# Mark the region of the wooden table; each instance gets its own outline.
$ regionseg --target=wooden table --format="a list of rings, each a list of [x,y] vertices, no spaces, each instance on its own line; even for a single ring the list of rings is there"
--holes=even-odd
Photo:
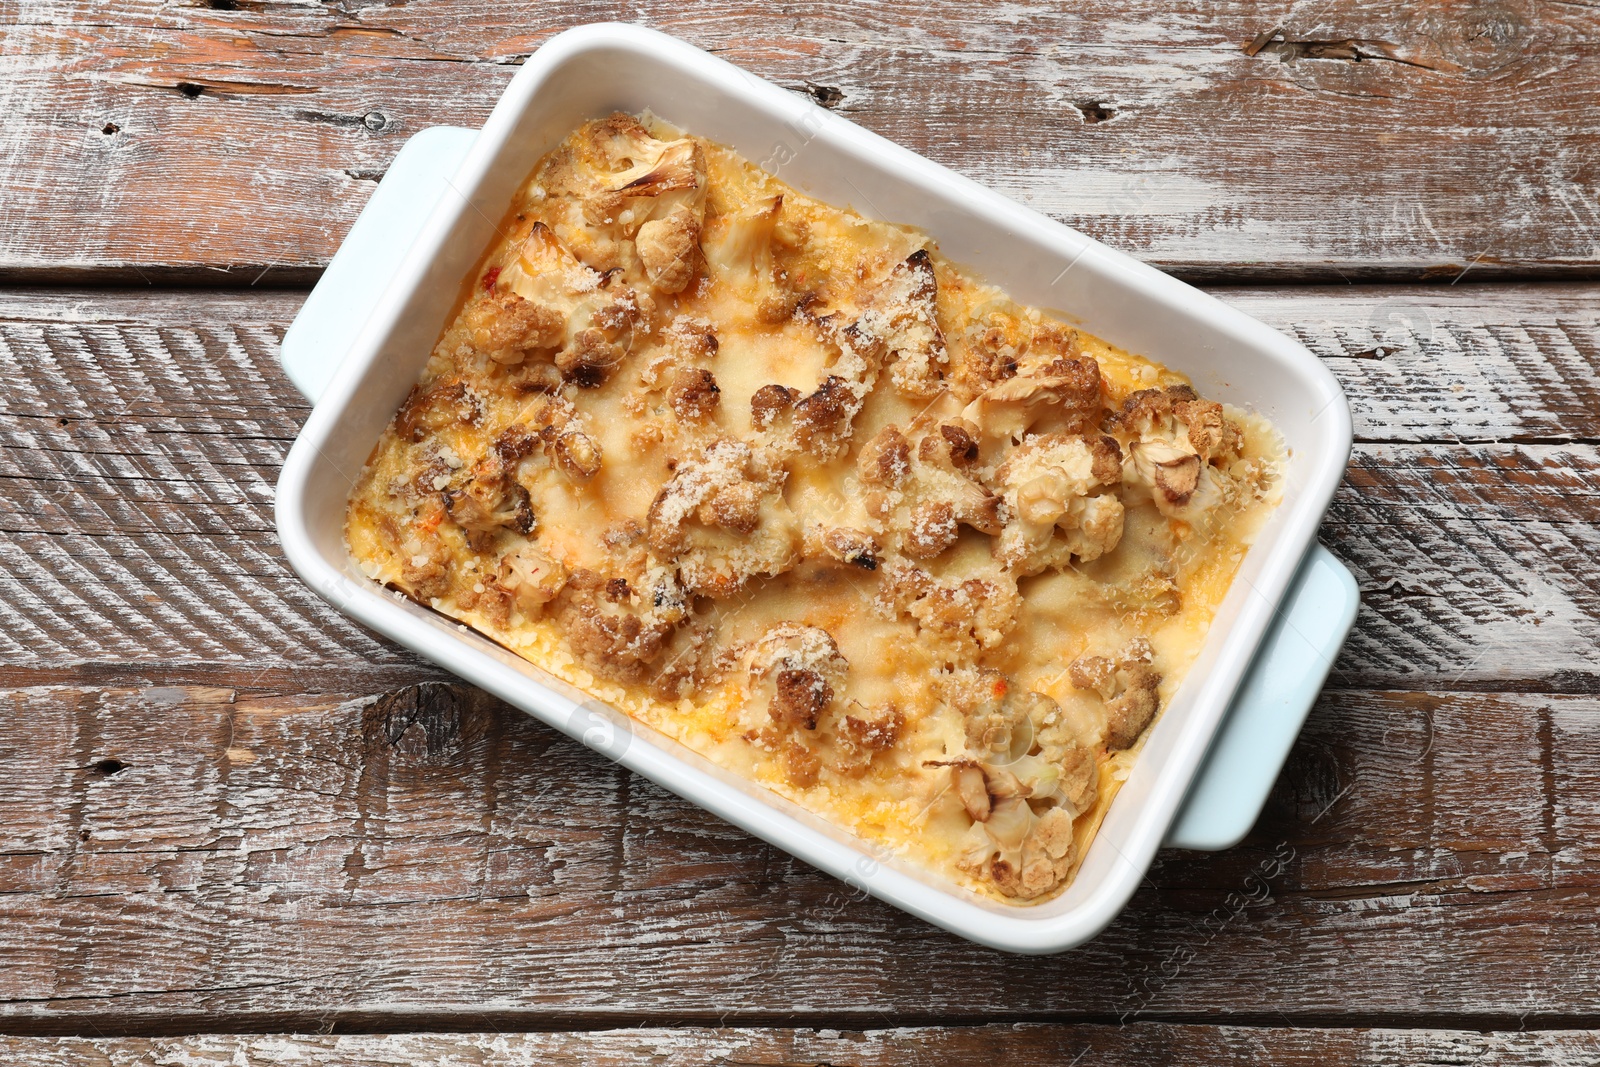
[[[974,0],[788,5],[421,0],[0,0],[0,1061],[22,1063],[1094,1063],[1593,1063],[1600,1058],[1600,653],[1600,12],[1578,2],[1087,2],[1046,6]],[[1248,843],[1219,855],[1164,851],[1124,917],[1091,945],[1051,959],[1010,958],[934,931],[750,839],[345,621],[287,569],[272,532],[273,483],[306,409],[275,362],[283,330],[401,142],[427,124],[479,124],[520,61],[560,27],[606,18],[639,19],[696,43],[1185,278],[1304,341],[1340,377],[1354,408],[1358,444],[1321,539],[1357,572],[1365,596],[1358,627]]]

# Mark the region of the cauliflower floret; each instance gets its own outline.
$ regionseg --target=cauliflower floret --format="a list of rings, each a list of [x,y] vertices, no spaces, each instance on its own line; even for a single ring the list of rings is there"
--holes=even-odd
[[[1122,538],[1124,505],[1111,489],[1121,482],[1121,451],[1115,440],[1103,435],[1086,436],[1053,433],[1031,436],[1012,451],[987,481],[1004,498],[1007,521],[997,544],[997,558],[1021,577],[1066,565],[1072,557],[1088,563],[1115,548]]]
[[[1105,744],[1112,750],[1125,750],[1138,741],[1159,710],[1159,686],[1163,677],[1150,664],[1153,653],[1148,641],[1141,638],[1132,642],[1116,656],[1088,655],[1080,657],[1069,666],[1069,677],[1076,688],[1097,694],[1104,703],[1106,718]]]
[[[957,542],[961,524],[993,536],[1003,529],[1002,500],[974,479],[971,467],[976,449],[972,428],[959,422],[941,422],[925,417],[914,421],[908,434],[892,424],[886,427],[863,447],[856,466],[863,481],[874,487],[867,495],[867,508],[895,538],[895,546],[904,556],[921,560],[937,558]]]
[[[892,270],[888,279],[869,299],[867,308],[859,321],[860,329],[882,339],[891,361],[891,381],[901,394],[909,397],[930,398],[943,390],[942,369],[949,361],[944,336],[937,320],[937,283],[931,258],[927,250],[919,249]]]
[[[519,606],[530,616],[535,616],[562,591],[567,579],[567,570],[561,563],[529,542],[524,542],[501,557],[499,583],[513,593]]]
[[[1001,459],[1001,453],[1030,432],[1038,434],[1054,432],[1084,434],[1097,427],[1103,411],[1103,385],[1097,361],[1086,357],[1056,359],[1031,374],[1011,378],[993,386],[971,401],[962,412],[964,419],[978,429],[979,464],[990,467]]]
[[[447,517],[463,530],[469,545],[475,551],[484,551],[503,530],[526,535],[532,533],[536,521],[527,489],[514,480],[491,454],[474,465],[472,474],[462,485],[442,490],[441,497]]]
[[[901,737],[905,727],[905,717],[894,705],[885,705],[874,709],[874,714],[861,716],[845,714],[838,718],[833,731],[834,770],[837,774],[851,776],[862,774],[872,766],[878,757],[894,749]]]
[[[395,417],[394,425],[397,436],[404,442],[419,443],[453,426],[479,424],[483,414],[483,402],[470,385],[459,377],[447,377],[414,387]]]
[[[554,349],[553,362],[564,378],[583,386],[599,386],[628,352],[642,308],[635,292],[582,264],[544,222],[535,222],[521,245],[517,260],[499,273],[490,293],[468,309],[469,336],[474,344],[500,363],[521,363],[532,349]],[[480,328],[470,326],[476,316],[485,316],[492,325]],[[509,321],[500,316],[507,306],[517,313]],[[512,329],[507,323],[527,322],[527,328]]]
[[[615,187],[586,201],[584,214],[592,226],[609,226],[633,242],[634,251],[653,289],[673,295],[685,289],[699,271],[702,259],[700,242],[705,212],[706,169],[704,152],[698,143],[687,138],[671,142],[655,142],[640,146],[639,154],[647,159],[618,177]]]
[[[697,231],[703,222],[706,176],[704,148],[692,138],[659,141],[634,117],[618,113],[588,125],[544,160],[535,176],[535,184],[545,195],[538,200],[539,210],[581,262],[602,273],[616,268],[631,271],[643,256],[634,244],[643,226],[679,215],[678,227]],[[657,275],[645,268],[653,283]]]
[[[1097,794],[1098,765],[1093,752],[1063,736],[1060,708],[1046,695],[1018,690],[998,671],[962,667],[940,680],[940,698],[966,719],[968,753],[943,763],[951,768],[951,790],[973,823],[958,866],[990,881],[1004,894],[1029,900],[1050,891],[1068,876],[1075,858],[1073,820],[1090,808]]]
[[[734,594],[753,576],[779,574],[799,559],[800,525],[781,495],[784,471],[767,463],[745,443],[727,438],[709,444],[698,459],[680,463],[672,478],[655,497],[647,515],[649,544],[659,558],[676,563],[685,586],[695,593],[719,598]]]
[[[820,538],[824,552],[833,559],[869,571],[875,571],[880,563],[881,549],[876,539],[868,532],[848,527],[835,527],[824,531]]]
[[[698,229],[703,220],[706,173],[705,154],[697,142],[689,137],[664,143],[648,137],[636,147],[639,161],[632,167],[613,178],[610,188],[591,197],[584,205],[586,219],[594,226],[612,226],[625,235],[636,235],[646,223],[682,213]]]
[[[631,580],[619,574],[607,575],[585,568],[575,569],[551,604],[573,650],[588,666],[610,678],[631,683],[645,680],[661,657],[670,633],[687,616],[687,598],[668,569],[653,565]]]
[[[1128,485],[1148,490],[1153,502],[1164,515],[1193,522],[1227,499],[1234,490],[1231,477],[1220,467],[1239,454],[1243,438],[1238,426],[1226,417],[1220,404],[1200,399],[1186,384],[1142,391],[1127,397],[1120,411],[1107,420],[1107,430],[1122,442],[1127,456],[1123,478]]]
[[[751,693],[756,699],[746,713],[747,724],[754,728],[761,726],[759,708],[765,707],[767,717],[781,728],[815,731],[823,715],[833,706],[835,694],[844,688],[850,666],[831,635],[820,627],[786,623],[771,628],[745,651],[743,659]]]
[[[643,267],[653,287],[662,292],[672,294],[682,292],[697,273],[700,259],[699,241],[700,223],[688,208],[678,208],[665,218],[651,220],[640,227],[635,240],[636,249]]]
[[[865,318],[851,320],[839,311],[822,312],[810,301],[801,301],[793,315],[794,321],[809,327],[825,353],[821,380],[814,391],[805,394],[781,385],[764,386],[752,399],[752,415],[755,428],[766,433],[773,446],[786,454],[798,450],[823,463],[842,456],[851,444],[855,420],[875,386],[886,352],[885,342],[869,329]]]
[[[1014,579],[996,568],[980,577],[941,579],[906,559],[892,559],[879,567],[883,577],[874,606],[881,616],[892,619],[906,614],[918,624],[919,636],[942,647],[950,658],[969,659],[982,650],[997,646],[1015,625],[1021,602]]]
[[[783,203],[783,197],[778,195],[753,202],[738,212],[715,217],[708,222],[703,240],[703,249],[713,280],[734,286],[741,292],[763,291],[770,287],[773,262],[772,238]]]

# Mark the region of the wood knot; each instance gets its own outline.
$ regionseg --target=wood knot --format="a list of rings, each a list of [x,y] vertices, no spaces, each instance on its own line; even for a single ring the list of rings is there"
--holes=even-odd
[[[1115,117],[1117,112],[1102,102],[1089,100],[1075,102],[1073,106],[1078,110],[1085,124],[1090,125],[1102,123]]]
[[[389,750],[408,748],[414,752],[419,735],[426,756],[435,757],[458,745],[466,734],[468,740],[481,734],[491,711],[492,698],[472,687],[457,683],[425,682],[379,696],[369,707],[363,717],[363,731],[369,751],[378,748]]]
[[[838,106],[844,98],[844,93],[837,87],[817,84],[807,81],[803,91],[817,103],[825,108],[832,109]]]

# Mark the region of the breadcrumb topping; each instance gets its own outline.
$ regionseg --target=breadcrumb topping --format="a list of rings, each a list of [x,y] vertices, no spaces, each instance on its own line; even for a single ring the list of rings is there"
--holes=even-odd
[[[1278,501],[1280,444],[1265,421],[1200,397],[1180,376],[1006,298],[948,263],[924,234],[811,200],[722,147],[654,119],[615,114],[580,126],[535,167],[413,389],[351,492],[346,532],[353,558],[372,579],[475,628],[659,730],[902,856],[987,896],[1019,903],[1048,899],[1068,884],[1151,725],[1172,698],[1258,525]]]

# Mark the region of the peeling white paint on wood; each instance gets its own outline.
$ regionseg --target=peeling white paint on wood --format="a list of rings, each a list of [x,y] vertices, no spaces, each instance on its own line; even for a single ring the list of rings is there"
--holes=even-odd
[[[1281,1067],[1317,1067],[1329,1063],[1473,1064],[1477,1067],[1561,1067],[1591,1063],[1600,1050],[1600,1031],[1580,1030],[1475,1032],[1460,1030],[1351,1029],[1223,1026],[1211,1027],[1145,1023],[1129,1026],[989,1026],[973,1028],[907,1027],[861,1031],[794,1029],[645,1028],[563,1033],[513,1034],[492,1033],[312,1036],[203,1035],[167,1038],[0,1038],[0,1055],[19,1057],[35,1067],[285,1067],[324,1062],[349,1067],[409,1067],[423,1063],[449,1067],[606,1067],[647,1062],[660,1067],[701,1067],[708,1063],[752,1067],[834,1063],[876,1067],[924,1067],[955,1062],[1001,1062],[1018,1067],[1040,1067],[1082,1062],[1104,1067],[1143,1067],[1156,1062],[1270,1062]]]
[[[1600,157],[1591,118],[1600,102],[1600,19],[1582,5],[1207,4],[1204,10],[948,3],[760,10],[719,2],[625,11],[795,89],[829,97],[836,111],[1132,253],[1199,278],[1456,279],[1454,288],[1228,289],[1217,294],[1307,343],[1344,382],[1361,444],[1322,535],[1361,577],[1365,606],[1348,648],[1248,843],[1220,856],[1163,852],[1125,916],[1094,944],[1050,961],[999,958],[873,903],[424,666],[324,608],[285,568],[271,534],[272,483],[306,409],[276,368],[276,344],[302,297],[291,292],[0,292],[0,754],[0,1030],[199,1034],[185,1037],[0,1037],[0,1060],[43,1064],[920,1063],[1590,1064],[1600,1058],[1596,1032],[1521,1025],[1584,1025],[1598,1013],[1600,599],[1591,572],[1600,543],[1600,286],[1473,286],[1479,278],[1593,272],[1600,253]],[[310,278],[323,266],[404,138],[430,123],[479,124],[520,60],[560,27],[619,14],[608,5],[199,3],[20,0],[0,10],[0,278],[192,279],[210,284]],[[210,1029],[513,1029],[578,1025],[591,1032],[218,1036]],[[1282,1021],[1270,1026],[980,1024],[1163,1015]],[[1277,26],[1284,31],[1251,57],[1241,44]],[[1375,1028],[1309,1028],[1356,1013]],[[931,1016],[943,1027],[861,1029]],[[768,1029],[779,1018],[837,1029]],[[1400,1029],[1449,1018],[1464,1029]]]
[[[778,14],[723,1],[708,8],[647,4],[628,15],[701,45],[785,86],[839,89],[837,112],[1148,260],[1202,277],[1451,277],[1470,264],[1478,276],[1594,270],[1599,180],[1589,114],[1600,100],[1600,28],[1592,9],[1509,0],[1488,26],[1478,10],[1341,3],[1297,10],[1233,0],[1195,11],[1152,12],[1110,0],[1089,8],[894,3]],[[7,10],[7,132],[0,149],[0,269],[13,277],[148,273],[194,277],[310,277],[328,258],[405,137],[430,123],[480,124],[519,61],[560,28],[618,14],[589,0],[559,9],[476,0],[441,5],[239,5],[233,10],[132,1],[30,0]],[[1280,25],[1285,38],[1251,57],[1243,44]],[[1316,41],[1350,41],[1347,58],[1317,58]]]
[[[1320,1019],[1359,1002],[1368,1016],[1509,1018],[1526,1011],[1582,1016],[1600,1008],[1596,885],[1600,703],[1592,696],[1329,692],[1319,704],[1249,843],[1226,854],[1163,852],[1126,914],[1095,943],[1048,960],[1008,957],[963,943],[858,894],[464,686],[308,691],[292,677],[264,685],[245,670],[211,670],[232,691],[192,686],[50,686],[2,690],[8,786],[0,802],[0,958],[0,1017],[66,1026],[198,1028],[208,1019],[276,1019],[272,1026],[413,1026],[421,1019],[495,1018],[497,1027],[541,1027],[556,1018],[596,1026],[650,1018],[687,1022],[793,1013],[858,1026],[908,1013],[958,1022],[1218,1011]],[[1481,981],[1472,961],[1495,958],[1495,981]],[[1485,753],[1493,753],[1493,789],[1485,786]]]

